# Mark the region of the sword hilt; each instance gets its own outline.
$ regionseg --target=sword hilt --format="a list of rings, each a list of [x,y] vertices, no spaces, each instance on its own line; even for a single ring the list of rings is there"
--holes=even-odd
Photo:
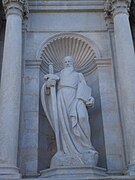
[[[59,80],[59,77],[58,76],[54,74],[54,70],[53,65],[51,62],[49,65],[49,74],[46,74],[44,77],[45,80],[52,79],[50,80],[55,80],[55,81]]]
[[[49,74],[54,74],[54,72],[53,63],[49,63]]]

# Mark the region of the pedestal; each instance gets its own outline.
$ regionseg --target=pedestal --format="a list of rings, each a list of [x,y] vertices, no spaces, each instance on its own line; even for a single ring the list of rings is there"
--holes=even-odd
[[[62,167],[52,168],[45,170],[41,171],[41,177],[39,178],[54,178],[56,180],[62,180],[66,179],[70,180],[74,179],[72,180],[80,180],[78,179],[84,180],[89,179],[91,177],[105,177],[107,176],[106,171],[105,169],[97,167],[84,166],[80,167],[75,166],[73,167]]]

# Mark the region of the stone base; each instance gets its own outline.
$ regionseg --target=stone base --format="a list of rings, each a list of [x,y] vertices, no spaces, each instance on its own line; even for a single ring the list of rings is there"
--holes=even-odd
[[[96,167],[98,159],[98,154],[95,150],[91,150],[91,152],[76,154],[65,154],[64,152],[60,151],[58,152],[52,157],[51,162],[50,168],[64,167],[81,167],[85,166],[90,167],[88,166],[92,167]]]
[[[110,176],[112,177],[108,176],[110,177],[91,177],[83,178],[73,179],[76,180],[135,180],[135,175],[134,177],[126,176]],[[43,179],[48,180],[56,180],[54,179],[58,180],[58,178],[40,178],[42,179],[38,178],[41,180],[45,180]],[[59,179],[60,180],[72,180],[69,178],[61,179],[63,178]],[[34,179],[26,179],[29,180],[36,180]]]
[[[18,168],[10,165],[4,164],[0,164],[0,179],[7,179],[5,180],[9,179],[7,180],[12,179],[21,179],[21,176],[19,172]]]
[[[126,173],[126,174],[131,176],[135,176],[135,164],[130,164],[128,167],[128,169]]]
[[[64,167],[52,168],[45,170],[41,171],[41,174],[40,178],[49,178],[53,179],[54,178],[56,180],[62,180],[66,179],[70,180],[74,179],[72,180],[82,180],[89,179],[89,177],[103,177],[107,176],[106,171],[105,169],[96,167],[85,166],[83,167]]]

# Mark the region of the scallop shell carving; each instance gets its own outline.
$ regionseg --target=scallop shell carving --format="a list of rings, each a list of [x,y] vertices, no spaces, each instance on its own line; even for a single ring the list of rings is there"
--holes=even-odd
[[[63,67],[63,65],[62,61],[65,56],[73,56],[75,60],[74,65],[75,70],[84,74],[85,74],[89,73],[93,63],[93,61],[96,57],[96,54],[93,49],[90,45],[89,43],[82,39],[77,37],[66,36],[64,37],[60,37],[53,39],[46,43],[42,50],[40,54],[40,59],[41,59],[44,66],[45,73],[46,72],[48,72],[48,65],[51,63],[53,63],[54,68],[55,72],[59,72]]]

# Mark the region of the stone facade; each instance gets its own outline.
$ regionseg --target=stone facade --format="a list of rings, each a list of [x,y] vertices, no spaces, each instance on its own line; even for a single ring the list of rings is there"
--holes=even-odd
[[[103,179],[135,179],[135,140],[134,136],[135,126],[135,95],[135,62],[134,47],[133,43],[135,35],[134,8],[134,1],[126,0],[84,0],[42,0],[38,1],[32,0],[3,0],[3,6],[1,3],[0,24],[0,70],[1,74],[0,117],[0,179],[18,178],[25,177],[35,177],[40,176],[41,171],[49,168],[51,159],[56,151],[55,135],[42,108],[40,94],[41,88],[44,83],[44,76],[48,71],[48,65],[50,61],[54,64],[55,73],[61,70],[61,58],[66,55],[73,55],[77,59],[76,70],[83,73],[88,84],[92,89],[92,95],[95,100],[95,107],[88,111],[92,134],[92,143],[94,147],[99,153],[98,167],[103,169],[106,173],[107,177]],[[89,173],[87,178],[91,179]],[[129,14],[131,23],[129,23]]]

